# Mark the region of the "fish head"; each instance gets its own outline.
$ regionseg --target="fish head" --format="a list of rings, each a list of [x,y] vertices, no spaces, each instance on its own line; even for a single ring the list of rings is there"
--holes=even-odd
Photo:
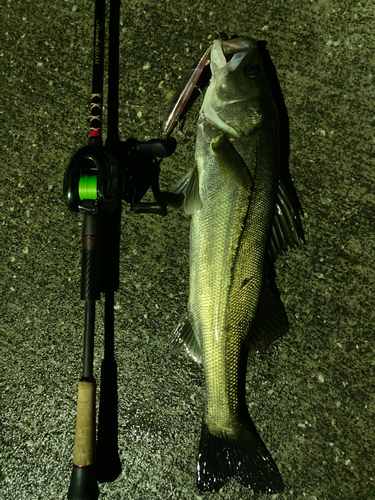
[[[256,45],[256,41],[248,36],[225,41],[219,39],[214,41],[211,51],[211,68],[212,76],[202,105],[199,123],[207,121],[225,133],[235,138],[246,137],[261,125],[266,115],[265,110],[267,97],[269,102],[273,103],[263,66],[263,62]]]

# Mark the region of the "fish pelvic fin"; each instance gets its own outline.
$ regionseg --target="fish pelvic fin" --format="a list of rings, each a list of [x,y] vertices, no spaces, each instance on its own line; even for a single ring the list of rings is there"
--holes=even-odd
[[[202,427],[197,467],[197,486],[201,494],[207,491],[217,492],[232,476],[246,487],[250,487],[255,493],[275,493],[283,491],[283,483],[278,468],[256,430],[249,415],[247,422],[243,425],[236,438],[227,438],[223,436],[217,436],[211,433],[207,424],[203,422]]]
[[[199,193],[199,178],[197,164],[167,193],[167,203],[176,208],[184,208],[185,212],[190,215],[194,214],[198,210],[202,207],[202,204]]]
[[[187,310],[181,318],[178,324],[174,333],[174,337],[171,343],[170,350],[173,352],[179,352],[184,349],[193,359],[199,363],[203,362],[202,361],[202,351],[200,343],[198,338],[195,333],[193,326],[193,319],[191,314]]]

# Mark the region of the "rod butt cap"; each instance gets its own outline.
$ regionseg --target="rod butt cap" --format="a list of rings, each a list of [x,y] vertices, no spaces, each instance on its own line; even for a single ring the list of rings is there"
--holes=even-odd
[[[73,468],[70,485],[68,492],[68,500],[97,500],[99,496],[99,490],[96,477],[95,466],[91,465],[80,467],[74,465]]]

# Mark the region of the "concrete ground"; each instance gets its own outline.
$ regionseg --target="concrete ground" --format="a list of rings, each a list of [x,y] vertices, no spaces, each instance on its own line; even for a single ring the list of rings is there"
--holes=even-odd
[[[200,58],[216,31],[265,39],[283,91],[290,122],[290,170],[304,213],[305,247],[277,259],[277,280],[290,322],[289,334],[249,362],[247,394],[251,415],[280,469],[285,485],[284,493],[258,499],[375,500],[374,450],[375,446],[374,351],[375,288],[374,267],[375,250],[374,73],[374,2],[313,0],[202,2],[197,1],[151,2],[136,0],[122,3],[120,53],[120,138],[150,139],[157,136],[178,80]],[[94,2],[7,0],[2,7],[1,73],[2,77],[1,229],[1,451],[0,500],[65,499],[72,467],[77,385],[81,372],[83,304],[80,300],[80,269],[82,216],[68,212],[62,194],[63,175],[73,153],[87,142],[88,120],[90,114],[92,37]],[[232,480],[218,494],[199,495],[195,485],[195,468],[203,407],[202,370],[186,357],[171,355],[168,349],[174,326],[186,307],[188,288],[188,245],[189,217],[173,209],[165,219],[155,215],[134,215],[125,204],[122,217],[120,288],[115,297],[115,351],[118,368],[119,414],[119,449],[122,471],[117,480],[100,485],[101,499],[251,499],[254,494]],[[178,146],[175,154],[161,164],[161,186],[170,186],[193,165],[198,101],[192,108],[182,130],[174,133]],[[103,300],[98,306],[94,370],[98,382],[103,351]]]

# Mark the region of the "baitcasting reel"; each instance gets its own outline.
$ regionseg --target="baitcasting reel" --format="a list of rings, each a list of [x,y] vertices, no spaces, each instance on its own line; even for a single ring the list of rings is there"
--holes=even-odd
[[[158,178],[160,170],[157,157],[162,158],[170,156],[174,152],[176,145],[175,140],[155,139],[148,141],[138,141],[134,139],[130,139],[125,142],[118,141],[115,147],[111,147],[117,158],[121,158],[120,162],[115,160],[113,156],[106,151],[107,148],[98,141],[92,138],[89,143],[74,154],[66,171],[64,181],[64,194],[65,200],[71,212],[78,212],[91,215],[105,213],[112,213],[116,206],[122,199],[129,203],[132,210],[138,213],[154,213],[166,216],[167,210],[159,189]],[[156,199],[155,203],[140,202],[150,186]]]

